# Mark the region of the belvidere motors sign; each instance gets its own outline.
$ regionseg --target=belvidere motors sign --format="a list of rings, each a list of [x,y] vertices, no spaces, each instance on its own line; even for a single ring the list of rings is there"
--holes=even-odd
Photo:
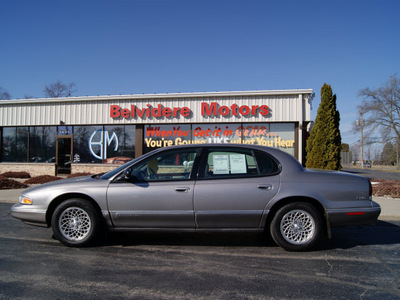
[[[154,106],[147,104],[144,108],[140,108],[132,104],[130,109],[121,107],[118,105],[110,105],[110,117],[113,118],[151,118],[149,117],[158,118],[177,118],[180,116],[188,118],[192,115],[192,111],[188,106],[178,107],[168,107],[161,104]],[[268,105],[241,105],[233,104],[229,106],[224,105],[220,105],[216,102],[207,103],[203,102],[201,105],[201,116],[250,116],[256,116],[258,113],[263,116],[267,116],[270,112]]]

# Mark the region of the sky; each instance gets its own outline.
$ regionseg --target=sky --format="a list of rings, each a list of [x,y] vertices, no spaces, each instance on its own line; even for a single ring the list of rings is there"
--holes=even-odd
[[[315,96],[312,107],[312,117],[314,121],[320,101],[320,89],[324,83],[330,84],[337,97],[337,106],[341,116],[340,129],[343,143],[357,144],[360,136],[352,131],[352,123],[358,119],[358,108],[363,99],[358,96],[360,90],[367,87],[374,89],[384,85],[389,76],[400,73],[400,0],[348,0],[344,1],[312,0],[281,1],[231,0],[94,0],[35,0],[0,0],[0,86],[10,94],[12,99],[31,97],[44,97],[44,87],[59,80],[65,83],[75,83],[77,91],[72,95],[82,96],[132,94],[297,89],[313,89]]]

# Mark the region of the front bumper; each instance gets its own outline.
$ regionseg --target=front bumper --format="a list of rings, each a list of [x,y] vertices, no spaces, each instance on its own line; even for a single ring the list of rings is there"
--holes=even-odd
[[[19,203],[18,204],[14,204],[11,209],[11,215],[15,218],[22,220],[24,222],[32,225],[43,226],[47,227],[46,218],[46,210],[42,208],[36,207],[32,205],[26,205]]]
[[[371,207],[354,208],[338,209],[333,209],[327,210],[328,219],[331,227],[350,226],[371,225],[375,225],[381,212],[381,209],[379,204],[373,201]]]

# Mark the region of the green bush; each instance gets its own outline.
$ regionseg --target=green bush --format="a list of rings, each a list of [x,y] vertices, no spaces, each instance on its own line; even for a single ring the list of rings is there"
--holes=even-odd
[[[321,89],[321,102],[317,114],[315,123],[311,131],[310,137],[308,138],[306,148],[306,167],[313,168],[336,170],[341,170],[340,160],[341,142],[341,137],[339,128],[340,116],[336,108],[336,95],[333,95],[331,86],[325,83]]]

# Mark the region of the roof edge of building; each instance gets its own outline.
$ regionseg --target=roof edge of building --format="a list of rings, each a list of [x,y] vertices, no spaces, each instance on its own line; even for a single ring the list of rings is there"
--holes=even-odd
[[[1,100],[0,105],[12,104],[33,103],[65,102],[90,101],[124,100],[138,100],[157,99],[180,98],[201,98],[208,97],[241,96],[255,96],[266,95],[266,96],[279,95],[311,94],[314,91],[311,89],[289,89],[285,90],[262,90],[242,91],[208,92],[175,93],[145,94],[117,95],[86,96],[69,97],[51,98],[41,98],[21,99]]]

